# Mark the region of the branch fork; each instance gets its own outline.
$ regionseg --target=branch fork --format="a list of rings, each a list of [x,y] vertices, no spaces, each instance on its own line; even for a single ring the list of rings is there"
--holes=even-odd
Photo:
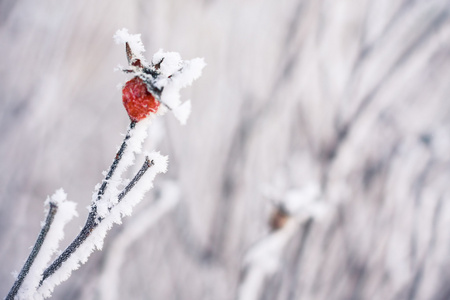
[[[63,237],[63,226],[76,214],[74,202],[66,201],[66,194],[59,189],[48,203],[49,208],[45,223],[31,253],[17,279],[6,298],[7,300],[20,299],[41,299],[50,297],[54,287],[70,277],[71,272],[79,267],[81,263],[85,263],[94,248],[101,249],[107,232],[115,223],[120,224],[123,216],[131,214],[132,209],[152,186],[152,182],[157,173],[165,173],[167,168],[167,158],[157,153],[148,154],[140,168],[129,182],[124,180],[122,176],[126,169],[134,164],[135,154],[141,153],[142,144],[148,133],[148,128],[154,116],[164,114],[170,108],[178,120],[184,125],[190,112],[190,100],[181,104],[179,90],[189,85],[200,76],[205,63],[200,57],[189,61],[183,61],[178,53],[158,51],[153,57],[152,63],[148,64],[142,54],[145,50],[139,35],[129,35],[127,29],[117,31],[115,36],[116,42],[125,44],[129,68],[122,71],[133,74],[133,79],[129,80],[122,90],[122,99],[131,121],[128,131],[110,167],[97,191],[93,195],[89,213],[85,225],[69,246],[50,264],[51,257],[56,253],[60,241]],[[163,103],[166,109],[160,109],[159,103]]]
[[[98,226],[107,216],[101,217],[97,211],[97,204],[102,201],[107,190],[111,179],[115,172],[127,148],[127,143],[131,138],[136,122],[131,122],[130,127],[126,136],[113,161],[113,162],[98,191],[96,199],[92,202],[90,211],[85,224],[78,235],[66,249],[43,271],[38,288],[42,286],[45,281],[57,271],[86,240]],[[49,202],[49,208],[45,222],[38,237],[33,249],[18,276],[13,286],[5,299],[9,300],[13,300],[16,296],[23,282],[40,251],[58,210],[58,204],[55,202]],[[150,168],[156,164],[147,155],[144,162],[139,170],[132,179],[122,190],[117,196],[117,203],[108,208],[109,212],[115,208],[136,185]]]

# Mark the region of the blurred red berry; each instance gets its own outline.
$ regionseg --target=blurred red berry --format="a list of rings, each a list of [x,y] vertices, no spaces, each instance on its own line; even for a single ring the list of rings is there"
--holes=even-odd
[[[154,113],[157,111],[160,104],[148,90],[146,85],[140,77],[135,77],[128,81],[123,88],[122,92],[123,94],[123,103],[128,114],[131,120],[137,122],[147,117],[150,113]]]

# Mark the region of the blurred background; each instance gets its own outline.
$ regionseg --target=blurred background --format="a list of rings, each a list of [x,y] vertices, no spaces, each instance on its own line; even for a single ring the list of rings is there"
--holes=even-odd
[[[109,167],[129,123],[117,86],[127,78],[112,69],[127,62],[123,46],[114,44],[112,37],[116,30],[125,27],[132,33],[141,33],[149,57],[159,49],[179,52],[184,59],[204,57],[207,64],[202,77],[182,93],[183,99],[193,99],[193,113],[184,128],[169,114],[155,121],[146,149],[159,150],[170,157],[169,172],[157,177],[154,188],[120,227],[116,226],[107,237],[103,251],[97,252],[67,281],[55,289],[53,299],[432,299],[450,299],[450,1],[376,0],[350,1],[266,0],[204,0],[60,1],[2,0],[0,6],[0,295],[6,295],[14,281],[11,272],[20,270],[40,230],[44,200],[61,186],[78,205],[79,217],[68,225],[64,247],[73,239],[86,218],[94,186],[103,179],[101,172]],[[170,183],[180,189],[175,204],[155,218],[155,205],[167,198],[164,189]],[[272,247],[261,260],[249,258],[248,251],[265,243]],[[272,258],[277,262],[269,271],[263,264]],[[282,221],[273,223],[276,210]],[[298,209],[285,209],[288,202]]]

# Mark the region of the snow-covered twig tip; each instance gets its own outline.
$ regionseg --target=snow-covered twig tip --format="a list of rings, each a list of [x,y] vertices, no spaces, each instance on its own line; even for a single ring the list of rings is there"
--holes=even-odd
[[[6,299],[14,299],[17,293],[17,298],[22,299],[31,299],[38,286],[43,271],[47,265],[51,257],[58,249],[59,243],[64,236],[64,226],[75,216],[77,216],[76,207],[76,203],[67,200],[63,189],[59,189],[50,197],[45,202],[45,209],[47,216],[36,242],[31,253]]]

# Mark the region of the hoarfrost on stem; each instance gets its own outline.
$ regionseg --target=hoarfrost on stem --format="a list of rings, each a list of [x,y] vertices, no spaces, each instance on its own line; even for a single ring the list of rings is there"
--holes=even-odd
[[[99,217],[104,217],[108,214],[110,209],[117,203],[117,196],[127,183],[126,180],[122,179],[124,173],[130,166],[134,165],[135,157],[138,154],[142,153],[142,145],[148,134],[148,129],[152,122],[155,116],[151,115],[135,124],[134,129],[130,127],[128,133],[129,137],[126,142],[127,148],[124,152],[121,159],[118,163],[115,172],[108,181],[108,187],[100,201],[98,198],[98,188],[93,192],[92,201],[97,210]]]

